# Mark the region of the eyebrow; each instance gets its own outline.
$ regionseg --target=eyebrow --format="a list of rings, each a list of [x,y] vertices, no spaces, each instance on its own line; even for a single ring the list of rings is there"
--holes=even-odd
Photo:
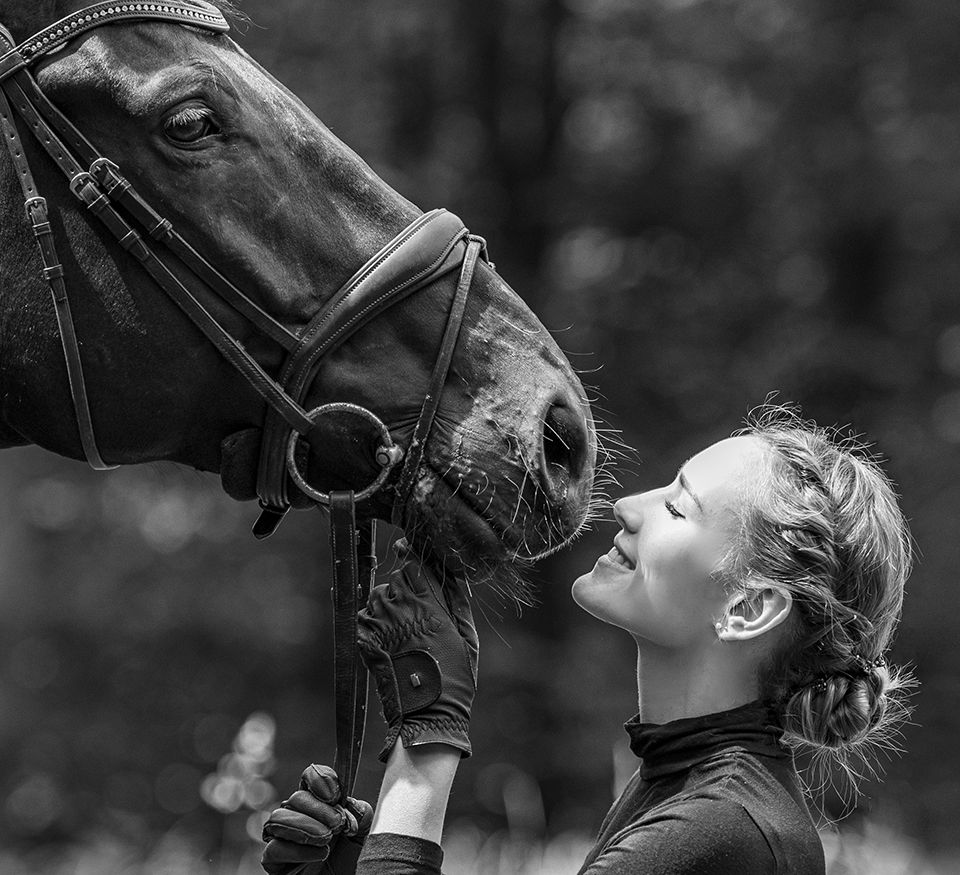
[[[682,489],[683,489],[690,495],[700,512],[704,512],[703,504],[698,496],[692,489],[683,471],[681,465],[681,469],[678,472],[679,481]]]

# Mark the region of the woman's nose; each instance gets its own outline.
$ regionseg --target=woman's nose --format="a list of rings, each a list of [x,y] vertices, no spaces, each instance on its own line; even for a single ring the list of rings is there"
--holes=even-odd
[[[642,494],[633,494],[618,499],[613,505],[613,512],[616,520],[624,530],[631,532],[637,532],[640,526],[642,502],[640,500]]]

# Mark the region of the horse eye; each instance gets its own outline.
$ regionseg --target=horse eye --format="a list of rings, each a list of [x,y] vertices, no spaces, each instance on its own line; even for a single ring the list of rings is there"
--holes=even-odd
[[[167,138],[175,144],[182,145],[193,145],[205,138],[219,133],[220,129],[213,118],[210,110],[203,107],[191,107],[183,108],[166,120],[164,124],[164,132]]]

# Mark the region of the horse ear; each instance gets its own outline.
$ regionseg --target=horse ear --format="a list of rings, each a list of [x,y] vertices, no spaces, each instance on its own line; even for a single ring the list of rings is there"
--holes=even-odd
[[[260,428],[249,428],[230,435],[221,442],[220,473],[223,489],[231,498],[241,501],[257,499],[257,478],[262,432]]]

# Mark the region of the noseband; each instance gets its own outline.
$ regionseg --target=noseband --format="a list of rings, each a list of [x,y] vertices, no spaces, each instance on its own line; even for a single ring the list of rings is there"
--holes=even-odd
[[[97,446],[70,305],[44,198],[37,189],[14,118],[16,114],[67,179],[70,191],[112,234],[266,402],[257,485],[262,511],[253,531],[259,539],[272,534],[290,506],[288,480],[317,503],[329,506],[334,570],[337,767],[344,796],[352,791],[362,740],[367,684],[355,650],[357,612],[375,573],[374,521],[357,529],[355,503],[377,493],[403,459],[395,490],[392,520],[402,526],[454,352],[476,264],[486,253],[483,239],[469,234],[458,217],[439,209],[420,216],[367,261],[321,308],[302,332],[291,331],[243,293],[200,254],[135,189],[112,160],[104,156],[43,94],[30,70],[31,65],[86,31],[108,23],[158,20],[225,34],[230,26],[217,8],[203,0],[153,3],[103,2],[73,13],[17,45],[8,30],[0,26],[0,101],[0,126],[23,191],[26,214],[36,238],[54,303],[82,449],[91,467],[108,470]],[[384,310],[459,268],[459,278],[428,388],[414,431],[405,450],[394,443],[386,425],[368,409],[339,401],[306,410],[302,403],[326,356]],[[381,471],[372,483],[357,491],[322,492],[310,485],[297,467],[299,439],[308,436],[321,418],[347,412],[369,420],[381,439],[375,457]],[[288,354],[278,378],[271,377],[202,303],[213,292],[260,332],[281,346]]]

